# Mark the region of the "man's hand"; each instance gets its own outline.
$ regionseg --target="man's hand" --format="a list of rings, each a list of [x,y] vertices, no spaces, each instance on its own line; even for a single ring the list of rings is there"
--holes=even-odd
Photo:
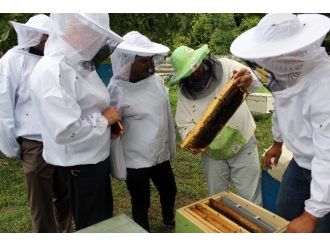
[[[111,126],[111,139],[115,139],[122,135],[123,135],[124,131],[124,129],[121,123],[122,122],[117,121],[119,122],[117,122],[112,125]]]
[[[188,147],[188,149],[191,153],[195,155],[200,153],[204,150],[200,149],[191,147]]]
[[[121,120],[121,117],[119,112],[115,107],[111,106],[110,105],[107,109],[102,112],[102,115],[108,120],[108,124],[111,125]]]
[[[280,158],[282,151],[282,144],[284,143],[274,141],[271,147],[269,148],[265,154],[264,159],[264,167],[267,169],[271,169],[273,165],[276,166],[277,166],[279,158]]]
[[[318,221],[319,221],[319,218],[312,215],[305,211],[304,212],[301,216],[300,216],[291,221],[287,227],[286,233],[310,233],[314,232]]]
[[[241,69],[237,71],[238,70],[234,70],[233,72],[233,76],[234,84],[238,84],[236,85],[242,90],[246,92],[247,92],[250,87],[252,83],[252,77],[251,73],[248,69],[244,68]]]

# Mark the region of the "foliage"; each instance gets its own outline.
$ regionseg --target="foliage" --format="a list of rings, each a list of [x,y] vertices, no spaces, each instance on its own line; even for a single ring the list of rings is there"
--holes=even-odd
[[[229,47],[233,40],[238,36],[240,32],[252,27],[257,23],[261,15],[255,14],[239,14],[221,13],[217,14],[189,13],[182,13],[178,14],[110,14],[111,24],[112,29],[122,35],[129,31],[136,30],[147,36],[152,40],[168,46],[172,50],[179,46],[184,45],[194,48],[198,48],[203,44],[208,44],[212,53],[225,55],[229,53]]]
[[[221,13],[214,14],[194,13],[164,13],[160,14],[154,13],[114,13],[110,14],[111,28],[120,35],[123,35],[130,31],[137,30],[154,41],[168,46],[172,50],[179,46],[184,45],[189,46],[195,49],[199,47],[203,44],[208,44],[212,53],[224,55],[229,53],[229,48],[231,43],[240,33],[253,26],[260,20],[261,14],[243,14]],[[27,21],[33,14],[20,14],[10,13],[8,14],[0,14],[0,55],[16,44],[16,35],[14,30],[10,27],[9,21],[11,20],[23,23]]]
[[[14,21],[22,23],[24,23],[34,14],[27,14],[11,13],[7,13],[5,14],[1,13],[0,16],[0,56],[16,44],[16,34],[14,30],[11,26],[9,22],[10,21]]]

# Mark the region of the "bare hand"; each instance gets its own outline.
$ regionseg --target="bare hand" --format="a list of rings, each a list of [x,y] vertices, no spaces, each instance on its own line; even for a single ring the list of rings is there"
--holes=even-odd
[[[309,233],[314,232],[318,221],[320,219],[312,215],[305,211],[304,212],[301,216],[300,216],[291,221],[287,227],[286,233]]]
[[[124,132],[122,131],[118,134],[111,133],[111,139],[116,139],[121,136]]]
[[[247,68],[243,68],[237,71],[238,70],[235,70],[233,72],[233,78],[234,82],[232,83],[237,84],[237,85],[240,89],[246,92],[247,92],[250,87],[252,83],[252,76],[250,70],[247,69]]]
[[[111,125],[116,122],[121,120],[121,117],[119,112],[115,107],[111,106],[109,106],[106,110],[102,112],[102,115],[108,120],[108,124]]]
[[[202,149],[194,148],[192,147],[188,147],[188,149],[191,153],[195,155],[200,153],[204,150]]]
[[[282,144],[284,143],[274,141],[272,145],[269,150],[265,153],[264,160],[264,167],[267,169],[272,169],[272,165],[277,166],[279,158],[280,158],[282,151]]]
[[[115,139],[122,135],[124,133],[124,129],[122,124],[120,123],[122,122],[117,121],[119,122],[117,122],[112,125],[111,126],[111,139]]]

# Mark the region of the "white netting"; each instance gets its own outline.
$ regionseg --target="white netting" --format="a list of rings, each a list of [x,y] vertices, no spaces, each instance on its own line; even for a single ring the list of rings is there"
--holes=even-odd
[[[113,75],[115,79],[119,79],[129,81],[130,76],[131,72],[131,67],[137,57],[151,57],[153,62],[153,66],[159,66],[163,61],[165,56],[163,52],[169,49],[162,45],[153,42],[145,36],[136,31],[132,31],[123,36],[124,41],[120,45],[114,52],[111,57],[113,71]]]
[[[46,47],[45,52],[49,54],[54,53],[59,53],[63,54],[70,59],[71,62],[87,61],[91,60],[103,45],[110,40],[121,42],[122,38],[110,30],[110,23],[108,14],[104,13],[93,14],[93,13],[84,14],[70,13],[55,13],[50,16],[53,23],[53,33],[51,33]]]
[[[308,71],[313,67],[314,59],[319,56],[323,50],[320,46],[324,38],[323,38],[308,46],[301,50],[296,51],[291,53],[269,58],[261,59],[255,61],[256,63],[265,68],[273,73],[277,81],[278,81],[282,84],[282,88],[273,88],[274,91],[282,90],[289,87],[295,85],[303,74]]]
[[[10,23],[11,23],[15,30],[17,34],[17,37],[18,45],[15,47],[19,49],[24,49],[38,45],[40,43],[42,35],[45,34],[49,34],[51,27],[51,22],[49,17],[45,15],[41,14],[32,17],[24,24],[19,23],[11,21]]]

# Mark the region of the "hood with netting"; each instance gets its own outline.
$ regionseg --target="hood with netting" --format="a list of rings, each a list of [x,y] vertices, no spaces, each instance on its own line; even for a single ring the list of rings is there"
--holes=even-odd
[[[51,22],[49,17],[43,14],[40,14],[33,16],[24,24],[12,21],[10,21],[11,24],[15,30],[17,35],[17,40],[18,44],[15,48],[22,49],[26,49],[37,45],[40,43],[42,35],[45,34],[49,34],[51,26]]]
[[[136,56],[149,57],[153,57],[154,65],[157,66],[161,64],[164,58],[167,54],[169,52],[169,48],[163,45],[153,42],[148,38],[137,31],[132,31],[123,36],[124,41],[118,45],[116,49],[111,56],[112,67],[113,71],[113,78],[128,81],[129,79],[131,68]]]
[[[79,63],[81,61],[88,61],[92,59],[103,45],[110,43],[116,43],[116,45],[122,41],[122,38],[110,29],[110,24],[109,15],[105,13],[88,13],[84,14],[74,13],[54,13],[50,15],[52,22],[52,32],[50,33],[48,41],[45,48],[45,54],[49,56],[64,56],[73,64]]]

